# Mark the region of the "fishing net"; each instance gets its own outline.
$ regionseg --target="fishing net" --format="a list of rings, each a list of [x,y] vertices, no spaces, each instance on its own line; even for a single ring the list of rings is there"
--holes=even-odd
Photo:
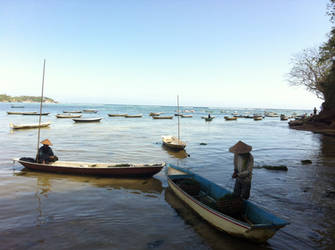
[[[197,196],[199,193],[201,189],[201,187],[200,183],[193,179],[189,178],[182,178],[184,179],[179,179],[175,180],[175,183],[183,190],[188,194],[192,196]]]

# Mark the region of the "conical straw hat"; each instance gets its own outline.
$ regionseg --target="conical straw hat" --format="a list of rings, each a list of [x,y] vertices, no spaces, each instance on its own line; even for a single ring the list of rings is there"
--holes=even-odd
[[[235,145],[229,148],[229,151],[233,153],[242,154],[244,154],[250,152],[252,149],[253,148],[249,145],[248,145],[241,141],[238,141]]]
[[[46,140],[41,141],[41,144],[46,145],[52,146],[53,145],[48,139],[44,139]]]

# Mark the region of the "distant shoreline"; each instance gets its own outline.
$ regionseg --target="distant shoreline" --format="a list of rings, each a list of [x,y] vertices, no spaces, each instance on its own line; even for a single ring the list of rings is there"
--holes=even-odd
[[[7,103],[39,103],[41,99],[41,97],[39,96],[14,96],[14,97],[6,95],[7,94],[0,94],[0,102]],[[43,100],[44,103],[58,103],[58,102],[48,97],[44,97]]]

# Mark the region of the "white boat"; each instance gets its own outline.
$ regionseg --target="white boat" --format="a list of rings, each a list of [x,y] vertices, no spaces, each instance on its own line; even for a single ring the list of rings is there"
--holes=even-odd
[[[188,115],[182,114],[181,117],[184,118],[192,118],[193,116],[192,115]]]
[[[50,126],[51,123],[49,122],[44,122],[46,123],[42,123],[38,124],[40,123],[30,124],[16,124],[10,123],[10,127],[13,129],[26,129],[37,128],[41,128]]]
[[[101,122],[99,121],[103,118],[101,117],[97,117],[99,118],[73,118],[72,120],[77,123],[82,123],[97,122]]]
[[[79,110],[75,110],[71,111],[72,110],[68,111],[64,110],[63,113],[81,113],[83,112]]]
[[[227,194],[231,194],[231,192],[224,188],[186,169],[168,164],[168,185],[176,195],[179,198],[201,217],[216,228],[229,234],[236,237],[242,237],[252,241],[261,243],[266,241],[270,238],[281,228],[289,224],[287,221],[280,218],[249,201],[243,201],[244,210],[242,216],[243,220],[235,218],[221,212],[217,209],[216,202]],[[195,181],[199,185],[198,194],[192,194],[188,193],[178,185],[178,180],[187,179]]]
[[[71,114],[57,114],[56,117],[59,118],[79,118],[83,115],[79,114],[80,115],[76,114],[77,115]]]

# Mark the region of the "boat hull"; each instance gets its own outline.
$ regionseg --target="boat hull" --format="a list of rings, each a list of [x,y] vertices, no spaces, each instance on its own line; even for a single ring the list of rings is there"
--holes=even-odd
[[[92,118],[88,119],[80,118],[76,119],[78,118],[75,118],[73,119],[72,120],[77,123],[89,123],[100,122],[102,118]]]
[[[168,171],[168,184],[169,186],[179,199],[180,199],[192,209],[196,213],[205,220],[220,231],[223,231],[233,236],[245,238],[252,241],[261,243],[266,241],[274,235],[276,231],[287,224],[287,223],[282,224],[277,226],[272,225],[262,226],[257,226],[240,221],[229,216],[221,213],[216,210],[209,207],[204,204],[192,196],[188,194],[184,191],[175,183],[171,177],[177,173],[177,175],[183,174],[187,174],[173,167],[169,166]]]
[[[10,123],[10,127],[13,129],[25,129],[42,128],[48,127],[52,124],[49,122],[45,123],[37,124],[28,124],[16,125],[12,123]]]
[[[165,164],[163,162],[162,164],[150,165],[136,167],[136,164],[128,167],[92,167],[98,164],[87,163],[83,163],[83,165],[78,166],[65,166],[60,162],[56,162],[49,164],[44,164],[38,163],[19,160],[15,160],[28,169],[36,171],[55,173],[63,174],[82,175],[106,176],[111,177],[129,177],[136,178],[151,177],[161,171]],[[72,164],[70,162],[66,162],[66,165]]]

